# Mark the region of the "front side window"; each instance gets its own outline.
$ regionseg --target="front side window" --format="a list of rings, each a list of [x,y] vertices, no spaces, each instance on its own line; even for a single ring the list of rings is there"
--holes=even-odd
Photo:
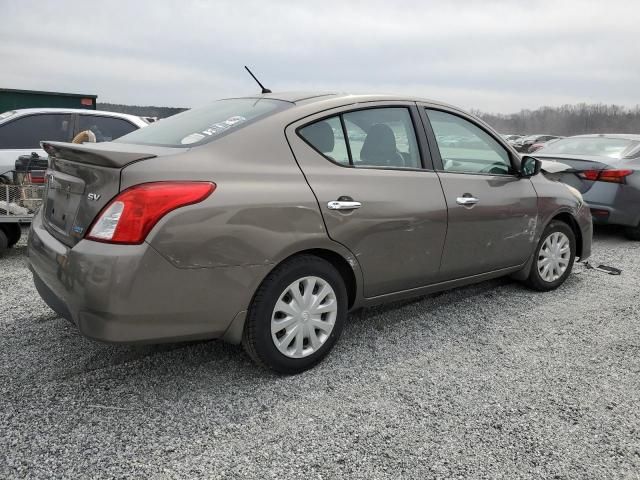
[[[403,107],[387,107],[361,110],[346,113],[316,122],[300,129],[299,134],[315,149],[331,160],[344,166],[365,167],[421,168],[421,161],[410,111]],[[347,139],[343,136],[346,129]]]
[[[261,98],[241,98],[220,100],[203,107],[191,109],[154,123],[144,128],[135,131],[118,139],[117,142],[125,143],[155,145],[175,147],[200,145],[216,139],[225,134],[236,131],[246,125],[292,106],[290,102],[280,100]]]
[[[78,121],[78,132],[90,130],[95,134],[97,142],[106,142],[114,140],[137,129],[137,127],[124,119],[94,115],[86,115],[80,114]]]
[[[508,174],[512,172],[509,153],[503,146],[490,135],[474,124],[458,116],[440,111],[427,109],[427,114],[435,135],[442,160],[444,171],[463,173],[498,174]]]
[[[7,149],[40,149],[40,141],[69,141],[71,133],[71,123],[72,118],[70,114],[40,114],[22,117],[0,125],[0,148]]]

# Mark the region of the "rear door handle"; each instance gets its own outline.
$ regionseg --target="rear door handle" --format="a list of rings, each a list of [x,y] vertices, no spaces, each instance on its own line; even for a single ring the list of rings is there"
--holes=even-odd
[[[353,201],[343,201],[337,200],[335,201],[330,201],[327,205],[328,209],[335,210],[352,210],[360,208],[362,206],[361,202]]]
[[[460,197],[457,197],[456,201],[458,205],[467,206],[471,206],[477,204],[479,201],[479,199],[471,196],[464,196]]]

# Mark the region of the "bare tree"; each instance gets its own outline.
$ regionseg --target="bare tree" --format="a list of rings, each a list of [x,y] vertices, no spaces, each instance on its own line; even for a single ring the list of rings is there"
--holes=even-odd
[[[564,136],[591,133],[633,133],[640,134],[640,105],[633,108],[628,108],[616,105],[605,105],[601,104],[589,105],[584,103],[576,105],[566,105],[559,107],[542,107],[536,110],[522,110],[518,113],[510,114],[493,114],[476,111],[474,113],[502,133],[525,134],[554,134]]]

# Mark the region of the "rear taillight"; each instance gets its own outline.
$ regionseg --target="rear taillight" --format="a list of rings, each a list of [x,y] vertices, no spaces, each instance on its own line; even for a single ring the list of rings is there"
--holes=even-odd
[[[580,178],[592,181],[599,181],[617,183],[625,183],[625,178],[633,173],[635,171],[626,169],[622,169],[620,170],[589,170],[578,172],[577,174]]]
[[[150,231],[163,216],[175,209],[200,202],[207,198],[216,188],[215,183],[205,182],[153,182],[134,186],[120,193],[103,209],[94,222],[86,238],[90,240],[108,243],[125,244],[139,244],[143,242]]]

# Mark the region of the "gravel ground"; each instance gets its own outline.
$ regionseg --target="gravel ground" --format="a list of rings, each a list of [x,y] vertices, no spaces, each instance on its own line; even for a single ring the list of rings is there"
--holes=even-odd
[[[71,325],[48,309],[38,298],[25,265],[23,244],[0,259],[0,478],[367,478],[593,478],[640,478],[640,334],[639,313],[640,243],[629,242],[613,229],[596,232],[593,260],[623,268],[623,276],[615,277],[578,267],[561,290],[538,295],[506,279],[353,314],[333,354],[314,370],[294,377],[279,377],[254,367],[239,347],[213,342],[137,347],[98,344],[81,337]]]

